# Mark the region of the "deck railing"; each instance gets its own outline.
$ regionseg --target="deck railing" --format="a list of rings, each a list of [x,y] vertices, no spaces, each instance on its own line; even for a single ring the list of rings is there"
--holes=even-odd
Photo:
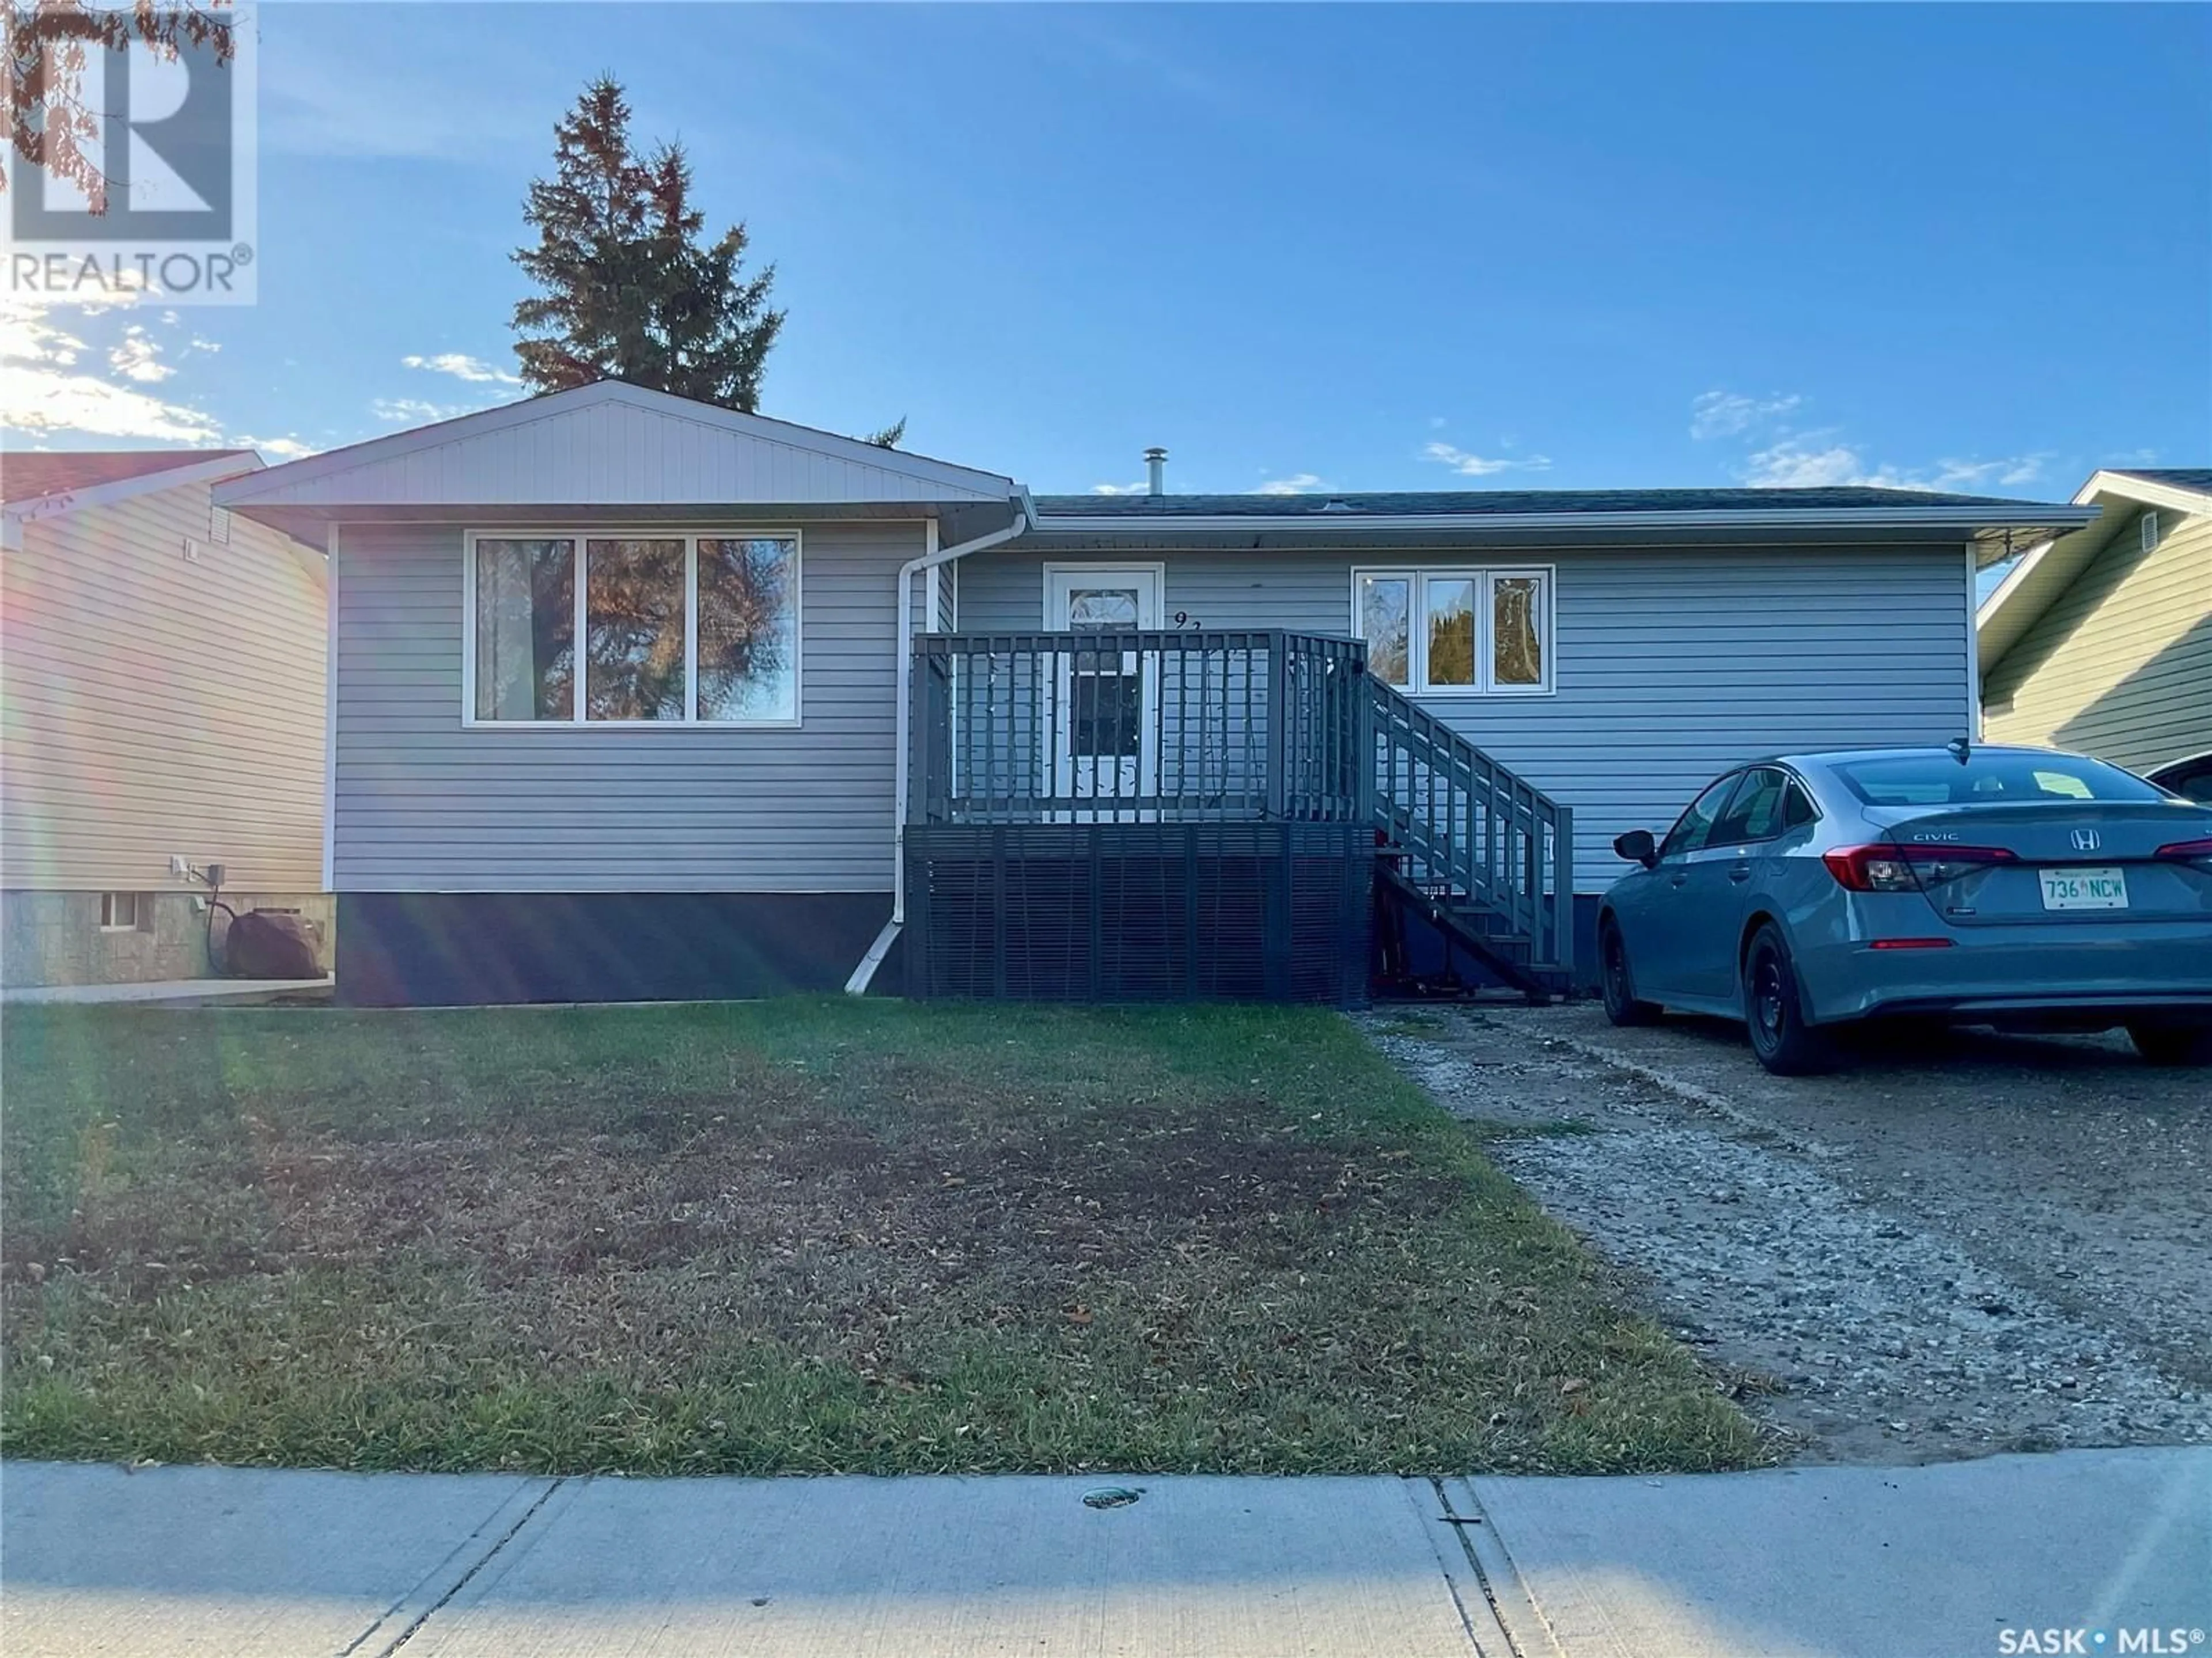
[[[908,820],[911,825],[1292,822],[1371,823],[1389,847],[1398,872],[1434,901],[1485,917],[1502,938],[1522,941],[1529,967],[1564,971],[1572,961],[1572,814],[1416,703],[1367,675],[1360,641],[1271,629],[924,635],[915,641]]]
[[[1182,629],[921,635],[915,647],[910,823],[1359,822],[1368,809],[1358,760],[1364,702],[1364,648],[1358,641],[1273,630]]]

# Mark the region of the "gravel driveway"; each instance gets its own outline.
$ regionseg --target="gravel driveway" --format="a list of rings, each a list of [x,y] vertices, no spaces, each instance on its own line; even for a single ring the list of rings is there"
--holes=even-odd
[[[1502,1165],[1616,1264],[1657,1318],[1741,1382],[1745,1400],[1811,1461],[1901,1461],[2027,1448],[2212,1441],[2212,1072],[2150,1068],[2117,1038],[2012,1038],[1972,1032],[1874,1048],[1849,1071],[1788,1081],[1762,1072],[1735,1026],[1689,1019],[1618,1031],[1586,1002],[1549,1008],[1389,1007],[1363,1017],[1376,1044],[1449,1108],[1478,1127]]]

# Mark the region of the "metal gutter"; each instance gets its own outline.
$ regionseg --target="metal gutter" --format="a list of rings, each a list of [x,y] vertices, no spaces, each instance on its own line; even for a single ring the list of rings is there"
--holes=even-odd
[[[2078,507],[2023,503],[2000,507],[1887,507],[1814,511],[1804,509],[1483,513],[1304,513],[1276,514],[1149,514],[1042,517],[1036,521],[1036,532],[1091,534],[1299,531],[1326,534],[1366,531],[1644,530],[1922,528],[1951,530],[2080,527],[2095,520],[2096,510]]]
[[[903,926],[905,892],[904,847],[909,787],[914,578],[919,574],[1008,542],[1036,527],[1034,503],[1026,487],[1018,487],[1019,492],[1011,499],[1018,512],[1012,525],[948,548],[934,548],[901,566],[896,579],[897,622],[895,728],[894,905],[892,914],[846,983],[846,993],[863,995]],[[931,519],[928,534],[934,539],[937,519]]]

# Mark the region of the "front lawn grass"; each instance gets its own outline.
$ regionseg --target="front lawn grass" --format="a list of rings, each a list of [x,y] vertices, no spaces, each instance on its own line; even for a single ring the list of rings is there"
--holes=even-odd
[[[656,1473],[1123,1469],[1242,1472],[1715,1469],[1760,1460],[1758,1434],[1681,1347],[1607,1301],[1591,1259],[1336,1015],[1283,1009],[1106,1011],[934,1006],[837,999],[703,1007],[356,1012],[312,1010],[12,1009],[5,1017],[0,1444],[10,1455],[397,1468]]]

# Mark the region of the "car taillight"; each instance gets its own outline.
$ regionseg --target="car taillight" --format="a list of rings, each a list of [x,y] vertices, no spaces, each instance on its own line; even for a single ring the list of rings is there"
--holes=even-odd
[[[1831,849],[1822,854],[1822,861],[1838,884],[1855,891],[1911,891],[1918,888],[1910,865],[1895,847],[1858,846]]]
[[[2005,848],[1941,845],[1898,845],[1874,844],[1832,849],[1823,854],[1823,862],[1838,883],[1850,890],[1900,892],[1923,890],[1959,878],[1977,869],[2015,861],[2015,854]]]
[[[2155,854],[2158,859],[2189,861],[2212,861],[2212,835],[2197,839],[2172,843],[2160,847]]]

